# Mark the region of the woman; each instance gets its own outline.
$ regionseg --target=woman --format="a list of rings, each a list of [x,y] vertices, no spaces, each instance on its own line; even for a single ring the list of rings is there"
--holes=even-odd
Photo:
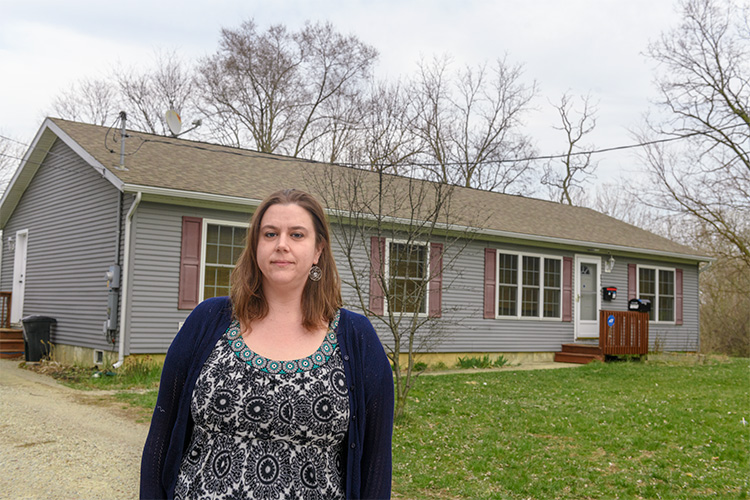
[[[275,499],[389,498],[391,481],[391,444],[393,417],[393,382],[391,368],[371,323],[363,316],[341,308],[340,282],[332,253],[329,230],[322,207],[311,195],[294,189],[275,192],[262,202],[252,218],[245,248],[232,274],[231,296],[208,299],[194,309],[175,338],[166,356],[158,397],[141,463],[141,498],[252,498]]]

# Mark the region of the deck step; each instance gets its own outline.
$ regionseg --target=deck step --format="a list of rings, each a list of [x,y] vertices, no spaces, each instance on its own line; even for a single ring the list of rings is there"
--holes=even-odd
[[[15,358],[24,355],[24,343],[23,339],[0,339],[0,359]]]
[[[568,344],[562,344],[562,352],[567,353],[585,354],[594,355],[601,355],[602,353],[600,347],[597,345],[591,344],[573,343]]]
[[[555,362],[571,363],[582,364],[587,364],[596,360],[604,361],[604,356],[599,354],[586,354],[566,352],[556,352],[554,358]]]
[[[23,340],[23,330],[14,328],[0,328],[0,340],[12,340],[19,339]]]
[[[7,328],[0,328],[0,359],[11,359],[20,357],[24,355],[24,345],[23,332],[21,329]]]

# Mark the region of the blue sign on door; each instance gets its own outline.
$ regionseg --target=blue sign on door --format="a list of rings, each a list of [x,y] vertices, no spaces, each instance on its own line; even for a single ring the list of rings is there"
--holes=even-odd
[[[615,323],[615,319],[614,315],[609,315],[607,321],[608,326],[612,327]]]

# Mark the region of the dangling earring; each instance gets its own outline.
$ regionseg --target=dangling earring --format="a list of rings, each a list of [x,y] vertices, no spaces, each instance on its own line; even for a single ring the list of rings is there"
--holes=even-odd
[[[309,272],[309,279],[314,282],[317,282],[321,280],[322,276],[322,271],[320,267],[319,267],[315,264],[314,263]]]

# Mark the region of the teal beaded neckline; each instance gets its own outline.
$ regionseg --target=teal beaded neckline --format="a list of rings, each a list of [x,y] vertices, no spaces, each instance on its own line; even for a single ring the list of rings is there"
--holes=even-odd
[[[337,339],[336,334],[340,317],[340,309],[329,324],[328,330],[320,347],[311,355],[297,360],[279,361],[268,359],[252,351],[245,343],[241,335],[241,328],[238,320],[234,319],[227,330],[226,335],[231,349],[239,359],[251,366],[264,372],[272,374],[286,374],[299,373],[314,370],[325,364],[332,356],[337,346]]]

